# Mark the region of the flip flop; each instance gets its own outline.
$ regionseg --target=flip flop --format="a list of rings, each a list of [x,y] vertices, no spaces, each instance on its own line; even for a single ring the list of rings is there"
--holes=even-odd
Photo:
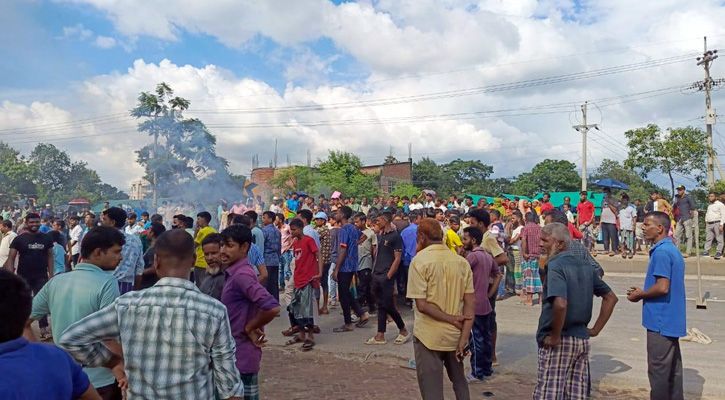
[[[410,338],[410,333],[409,333],[406,335],[399,334],[396,339],[395,338],[394,344],[398,345],[402,345],[406,343],[407,343]]]
[[[301,346],[301,350],[304,351],[309,351],[313,349],[315,345],[315,342],[311,340],[307,339],[308,340],[305,340],[303,345]]]
[[[387,344],[387,341],[385,340],[376,340],[375,337],[373,337],[369,339],[365,341],[364,340],[364,344],[369,345],[383,345]]]
[[[295,335],[300,332],[300,331],[299,327],[295,326],[296,327],[291,327],[284,331],[282,331],[282,335],[286,337],[289,337]]]
[[[354,330],[352,328],[348,328],[348,327],[344,325],[333,329],[333,332],[339,333],[346,332],[350,332]]]
[[[360,328],[366,325],[370,318],[366,318],[368,319],[360,319],[356,324],[355,323],[356,327]]]
[[[297,336],[294,336],[292,339],[288,340],[285,344],[285,346],[289,346],[304,342]]]

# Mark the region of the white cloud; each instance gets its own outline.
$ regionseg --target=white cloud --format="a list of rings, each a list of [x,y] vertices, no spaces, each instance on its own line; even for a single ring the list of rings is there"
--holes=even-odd
[[[115,39],[111,37],[103,36],[100,35],[96,37],[94,45],[102,49],[109,49],[114,47],[118,44],[117,43]]]
[[[63,27],[63,38],[77,38],[81,40],[87,40],[93,37],[94,33],[91,30],[85,29],[83,25],[79,23],[74,26],[67,27]]]

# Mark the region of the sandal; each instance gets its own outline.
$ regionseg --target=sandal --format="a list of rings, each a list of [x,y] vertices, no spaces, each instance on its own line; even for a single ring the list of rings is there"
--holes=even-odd
[[[297,336],[294,336],[292,339],[288,340],[285,344],[285,346],[289,346],[304,342],[304,341]]]
[[[395,338],[394,344],[398,345],[402,345],[406,343],[407,343],[410,338],[410,333],[409,333],[406,335],[399,334],[396,339]]]
[[[319,334],[321,331],[319,326],[318,325],[314,325],[312,329],[312,332],[315,334]]]
[[[366,318],[368,319],[360,319],[359,322],[355,323],[356,327],[360,328],[366,325],[370,318]]]
[[[387,341],[385,340],[378,340],[374,338],[376,337],[373,337],[369,339],[365,341],[364,340],[364,344],[369,345],[383,345],[387,344]]]
[[[291,327],[284,331],[282,331],[282,335],[286,337],[289,337],[294,335],[300,332],[300,328],[297,326],[293,326],[295,327]]]
[[[308,339],[306,340],[305,340],[303,345],[301,346],[301,350],[304,351],[309,351],[313,349],[316,343],[313,341]]]
[[[333,332],[338,333],[346,332],[350,332],[354,330],[351,328],[349,328],[345,325],[343,325],[339,327],[333,329]]]
[[[319,314],[322,315],[329,315],[329,310],[327,309],[321,310],[323,309],[319,310]]]

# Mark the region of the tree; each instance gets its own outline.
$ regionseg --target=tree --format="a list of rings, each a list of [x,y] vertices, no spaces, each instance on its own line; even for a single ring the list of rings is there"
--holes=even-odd
[[[270,185],[274,188],[277,194],[285,194],[292,191],[301,191],[308,192],[313,189],[315,182],[315,177],[316,171],[312,168],[304,166],[295,166],[287,168],[281,169],[276,172],[274,177],[269,181]]]
[[[384,164],[392,164],[399,163],[399,160],[391,154],[385,157]]]
[[[581,179],[576,170],[576,164],[565,160],[556,160],[546,159],[535,165],[531,172],[522,173],[516,179],[513,185],[514,193],[526,196],[532,196],[539,192],[544,191],[558,192],[567,191],[576,191],[580,186]]]
[[[16,150],[11,147],[6,143],[0,142],[0,185],[1,199],[5,204],[14,201],[16,196],[27,197],[36,196],[36,190],[35,185],[32,180],[33,174],[33,170],[24,157]]]
[[[434,161],[427,157],[423,157],[421,160],[413,164],[412,171],[412,183],[419,187],[435,190],[436,192],[440,191],[440,187],[444,179],[442,168]]]
[[[137,160],[146,170],[145,178],[152,183],[160,196],[175,196],[180,195],[189,196],[195,199],[204,199],[220,197],[229,193],[230,186],[241,193],[242,189],[231,176],[228,170],[228,161],[216,154],[216,138],[208,130],[201,120],[193,118],[184,118],[183,113],[191,105],[188,100],[174,95],[173,89],[164,82],[158,84],[154,93],[143,92],[139,95],[136,107],[130,111],[131,116],[142,120],[138,126],[138,130],[154,137],[154,144],[145,146],[137,151]]]
[[[624,133],[628,140],[629,153],[624,165],[628,168],[637,170],[644,179],[653,171],[658,170],[667,175],[670,181],[672,194],[674,197],[674,179],[673,174],[680,174],[688,176],[695,175],[695,179],[700,183],[704,182],[704,176],[706,169],[705,159],[710,152],[714,158],[715,154],[706,144],[706,133],[700,129],[689,126],[684,128],[667,129],[664,133],[656,124],[650,124],[646,127],[630,130]]]
[[[361,172],[362,164],[358,156],[348,152],[329,151],[327,160],[318,160],[317,169],[319,173],[316,189],[324,187],[342,192],[346,196],[352,196],[359,198],[364,196],[371,197],[378,195],[380,191],[378,187],[379,176],[377,174],[373,175],[364,174]]]
[[[402,197],[407,196],[408,198],[412,198],[412,196],[418,196],[422,193],[421,189],[409,182],[401,182],[394,185],[394,190],[389,194],[392,196],[398,196]]]
[[[446,164],[442,165],[441,169],[446,179],[441,185],[440,189],[447,194],[458,194],[466,192],[473,192],[479,188],[483,188],[483,184],[493,172],[493,167],[488,165],[483,164],[480,160],[466,160],[456,159]]]

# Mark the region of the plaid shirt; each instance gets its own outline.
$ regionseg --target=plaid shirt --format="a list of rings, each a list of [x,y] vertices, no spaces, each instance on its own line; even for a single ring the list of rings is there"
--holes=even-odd
[[[221,398],[242,397],[245,392],[236,366],[235,343],[232,337],[226,307],[218,301],[201,293],[191,281],[177,278],[162,278],[157,284],[147,290],[131,292],[116,299],[111,305],[82,319],[69,327],[60,338],[58,345],[65,349],[79,362],[88,366],[102,366],[111,358],[111,351],[102,343],[107,340],[120,340],[124,353],[125,369],[128,379],[129,386],[127,399],[212,399],[216,388]]]
[[[138,236],[124,232],[123,230],[119,230],[125,235],[125,243],[122,248],[122,260],[113,272],[113,274],[119,282],[129,283],[133,284],[135,277],[142,275],[144,269],[143,252],[143,246]]]
[[[329,228],[325,225],[316,228],[319,236],[320,246],[320,251],[322,259],[324,260],[325,264],[329,263],[331,255],[332,247],[332,241],[331,234]]]
[[[604,272],[602,268],[598,262],[593,258],[591,254],[587,249],[580,241],[572,240],[567,250],[571,252],[575,257],[583,260],[589,263],[595,270],[600,277],[604,276]]]

